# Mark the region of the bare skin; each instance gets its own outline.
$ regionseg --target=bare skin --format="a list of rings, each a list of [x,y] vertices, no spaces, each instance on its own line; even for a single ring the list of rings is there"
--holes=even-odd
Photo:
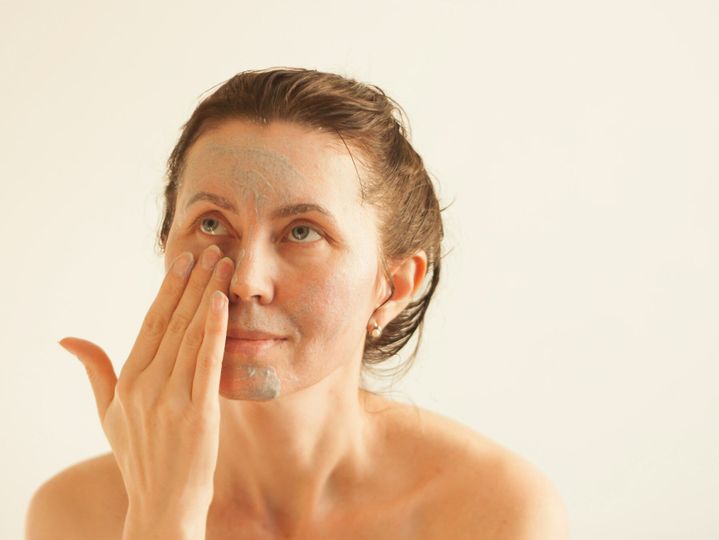
[[[189,151],[165,252],[166,269],[182,252],[192,252],[197,260],[212,245],[233,263],[230,284],[216,283],[228,298],[227,329],[266,331],[283,338],[264,352],[225,350],[219,380],[219,444],[214,476],[197,484],[214,486],[206,522],[206,539],[253,538],[463,538],[501,538],[495,534],[510,521],[509,510],[525,504],[522,485],[537,484],[538,473],[506,450],[457,423],[434,414],[374,396],[358,388],[363,347],[373,319],[383,328],[413,299],[425,276],[427,260],[424,251],[390,265],[393,294],[378,265],[379,233],[376,213],[360,201],[356,165],[335,137],[286,122],[260,125],[234,119],[202,135]],[[116,461],[111,453],[80,465],[60,483],[61,489],[75,489],[83,514],[76,519],[93,538],[121,538],[128,500]],[[318,204],[334,217],[306,209],[297,215],[275,215],[280,208],[301,203]]]
[[[285,538],[305,539],[344,538],[350,539],[403,540],[541,538],[557,540],[565,537],[556,532],[546,536],[521,536],[503,532],[509,508],[521,501],[521,494],[540,474],[529,464],[503,447],[454,421],[430,411],[372,395],[366,397],[370,410],[378,411],[373,417],[374,429],[381,433],[373,481],[343,496],[343,504],[323,520],[293,534],[268,530],[265,524],[237,511],[218,498],[213,500],[207,520],[206,540],[276,539]],[[62,508],[70,523],[77,524],[75,529],[66,531],[66,539],[121,540],[127,504],[127,498],[120,473],[112,454],[106,454],[74,465],[53,478],[55,492],[63,494],[57,498],[71,499],[73,505]],[[551,493],[542,494],[543,499],[557,496]]]
[[[344,146],[331,135],[280,122],[265,126],[234,120],[201,136],[189,152],[178,196],[177,214],[169,234],[165,258],[167,264],[183,251],[200,252],[213,242],[237,264],[229,289],[229,326],[267,331],[285,337],[285,341],[263,354],[225,353],[220,383],[221,435],[214,484],[214,509],[226,515],[243,515],[270,530],[291,533],[327,519],[355,490],[375,477],[376,434],[357,392],[361,356],[371,317],[383,327],[406,306],[426,273],[426,256],[423,252],[393,265],[396,295],[378,309],[390,291],[378,267],[378,230],[374,209],[361,203],[356,167]],[[273,214],[285,205],[303,203],[321,205],[333,218],[318,211],[278,217]],[[224,197],[234,210],[213,200],[193,202],[201,192]]]

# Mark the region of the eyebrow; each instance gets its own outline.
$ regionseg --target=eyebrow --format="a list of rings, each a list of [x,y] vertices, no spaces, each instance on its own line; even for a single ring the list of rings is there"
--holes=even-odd
[[[300,202],[280,207],[274,210],[271,215],[272,218],[277,218],[284,217],[306,213],[314,211],[325,215],[335,226],[337,222],[333,215],[324,207],[315,203]],[[226,198],[216,194],[208,192],[198,192],[191,197],[185,207],[186,209],[193,204],[199,201],[208,201],[222,208],[232,212],[238,214],[237,209],[233,203]]]

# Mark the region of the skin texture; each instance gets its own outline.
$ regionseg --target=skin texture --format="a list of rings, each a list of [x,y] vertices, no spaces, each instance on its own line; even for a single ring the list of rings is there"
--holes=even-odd
[[[225,352],[220,383],[221,427],[212,512],[265,524],[269,530],[293,531],[319,521],[373,476],[377,430],[366,408],[366,394],[358,388],[363,345],[373,318],[382,328],[404,308],[418,289],[427,268],[424,252],[390,265],[396,294],[379,309],[391,291],[378,266],[378,222],[373,208],[361,203],[357,170],[345,146],[331,134],[280,121],[264,125],[234,119],[204,133],[189,150],[178,193],[177,210],[166,242],[165,267],[185,250],[197,255],[214,243],[235,263],[229,290],[229,328],[266,331],[287,338],[259,355]],[[333,214],[333,220],[317,212],[274,218],[272,212],[282,204],[317,203]],[[186,206],[198,191],[223,196],[235,206],[236,212],[204,199]]]
[[[376,260],[377,246],[373,215],[369,208],[360,206],[356,173],[348,155],[334,150],[325,134],[303,134],[308,140],[302,145],[294,143],[299,128],[284,126],[290,133],[278,136],[279,126],[263,127],[249,124],[223,139],[225,129],[205,134],[190,150],[178,197],[178,211],[167,241],[166,265],[183,250],[197,252],[215,242],[237,265],[228,296],[231,301],[229,327],[238,326],[248,330],[263,330],[289,337],[293,355],[276,353],[276,362],[265,364],[263,359],[226,358],[228,368],[223,371],[222,394],[229,398],[256,399],[269,393],[268,382],[278,379],[285,391],[292,391],[302,379],[308,383],[316,382],[339,363],[335,359],[355,356],[364,339],[364,328],[374,307],[369,296],[378,278]],[[322,240],[314,231],[302,246],[299,240],[280,238],[290,220],[272,221],[265,217],[268,208],[303,201],[319,202],[344,218],[340,228],[324,229],[333,237]],[[223,216],[210,215],[212,234],[201,232],[197,219],[213,209],[213,205],[201,202],[186,209],[186,203],[193,194],[202,191],[219,194],[233,202],[240,215],[224,210]],[[366,301],[360,312],[362,323],[347,317],[347,307],[355,304],[359,292]],[[302,225],[311,225],[311,219],[324,227],[328,222],[316,216],[306,216]],[[253,131],[265,137],[250,136]]]
[[[281,384],[276,371],[273,366],[257,366],[246,364],[230,365],[224,369],[224,376],[232,381],[236,381],[235,386],[230,392],[232,395],[242,393],[245,381],[249,382],[251,394],[247,397],[257,400],[270,400],[279,397],[281,393]]]
[[[213,344],[213,354],[201,361],[196,349],[182,348],[188,354],[131,354],[125,366],[153,361],[133,383],[117,394],[111,361],[96,344],[67,337],[60,345],[83,351],[101,414],[115,395],[121,396],[118,421],[131,421],[130,438],[120,431],[111,453],[69,469],[44,484],[33,497],[28,514],[27,540],[67,538],[113,538],[186,537],[219,540],[246,538],[355,538],[430,539],[443,538],[560,540],[567,538],[566,512],[556,491],[530,464],[465,426],[433,413],[392,403],[357,388],[362,349],[371,316],[384,328],[415,295],[427,269],[424,252],[389,264],[395,293],[383,304],[388,289],[377,268],[377,225],[372,209],[361,205],[355,169],[345,148],[329,135],[289,124],[258,125],[233,120],[202,136],[191,150],[166,251],[166,268],[182,252],[205,255],[219,247],[227,257],[219,262],[232,276],[219,272],[203,292],[222,289],[231,301],[213,338],[201,340]],[[269,331],[286,336],[286,342],[260,355],[222,351],[227,315],[232,327]],[[184,384],[200,375],[220,356],[223,363],[199,400],[186,407],[177,388],[150,399],[167,381],[168,368],[175,364],[169,383]],[[298,201],[320,203],[336,216],[336,224],[316,213],[276,219],[269,216],[278,205]],[[198,190],[225,196],[236,208],[235,213],[209,200],[185,208]],[[208,284],[210,268],[201,264],[193,271],[194,286]],[[189,308],[178,312],[190,319],[200,297],[183,294]],[[204,320],[204,312],[198,309],[194,319]],[[134,442],[131,453],[120,447]],[[143,414],[124,415],[127,409]]]

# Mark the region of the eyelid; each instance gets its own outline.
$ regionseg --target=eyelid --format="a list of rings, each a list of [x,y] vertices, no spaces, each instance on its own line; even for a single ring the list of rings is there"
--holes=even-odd
[[[324,234],[323,230],[315,226],[311,223],[299,221],[295,221],[291,223],[287,229],[288,234],[294,227],[304,226],[312,230],[318,234],[322,239],[326,239],[326,235]],[[295,244],[312,244],[316,241],[304,242],[299,241],[295,242],[289,242]],[[288,235],[284,235],[283,238],[286,236]]]
[[[312,222],[300,218],[290,223],[286,230],[288,232],[293,228],[299,226],[306,226],[320,235],[324,239],[328,239],[323,229],[316,225]],[[215,219],[221,223],[226,229],[228,226],[224,217],[216,211],[210,211],[210,212],[202,214],[194,221],[192,226],[193,230],[199,230],[199,226],[204,219],[210,218]],[[315,242],[289,242],[295,244],[311,244]],[[218,236],[199,231],[202,235],[211,237],[214,236]],[[283,234],[283,238],[287,235]]]
[[[214,219],[220,223],[223,227],[227,228],[227,225],[222,217],[215,212],[211,212],[209,213],[201,214],[197,219],[192,222],[191,229],[194,231],[198,231],[204,236],[218,236],[211,234],[205,233],[199,229],[202,221],[209,218]]]

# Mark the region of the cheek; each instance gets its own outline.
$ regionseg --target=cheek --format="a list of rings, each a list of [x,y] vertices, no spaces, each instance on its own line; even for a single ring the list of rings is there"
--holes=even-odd
[[[296,326],[304,334],[321,334],[325,336],[340,333],[353,323],[353,315],[363,308],[362,299],[367,293],[363,281],[349,272],[335,267],[333,270],[302,282],[288,308]]]
[[[167,271],[176,257],[185,252],[189,251],[193,253],[195,264],[204,250],[212,243],[217,244],[223,251],[226,247],[221,242],[217,241],[212,242],[204,241],[195,234],[189,234],[188,230],[178,234],[173,227],[168,236],[164,257],[165,269]]]
[[[195,262],[197,261],[197,257],[200,252],[194,244],[189,242],[183,242],[179,240],[175,231],[175,225],[173,225],[168,234],[165,246],[164,259],[165,269],[166,273],[170,268],[174,259],[184,252],[189,251],[193,252],[195,258]]]

